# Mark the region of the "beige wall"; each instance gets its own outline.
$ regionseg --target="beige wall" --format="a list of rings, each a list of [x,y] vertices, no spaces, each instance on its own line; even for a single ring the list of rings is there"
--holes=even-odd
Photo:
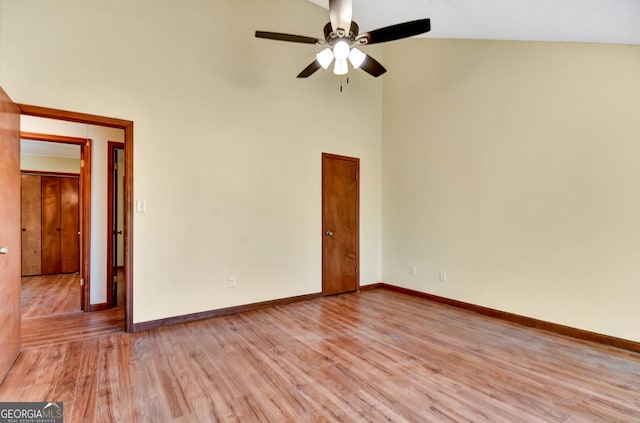
[[[383,201],[383,281],[414,289],[574,327],[639,341],[640,277],[640,199],[637,188],[640,180],[640,46],[478,41],[410,40],[385,47],[385,63],[390,70],[384,86]],[[440,270],[447,270],[447,282],[439,281]],[[416,265],[416,276],[409,276],[410,265]]]
[[[21,170],[42,171],[50,172],[73,173],[80,173],[80,159],[65,158],[59,157],[33,156],[20,154],[20,166]]]
[[[328,19],[326,10],[298,0],[242,1],[233,0],[172,2],[111,0],[105,1],[64,0],[53,2],[3,0],[0,81],[7,92],[18,102],[134,120],[134,200],[147,202],[147,212],[134,214],[134,323],[142,321],[321,291],[321,152],[328,152],[361,158],[361,284],[380,281],[381,251],[381,192],[382,82],[359,71],[341,94],[338,77],[323,71],[304,81],[294,77],[313,60],[318,47],[255,39],[255,29],[279,31],[320,36]],[[238,287],[228,288],[228,276],[236,276]],[[382,61],[381,49],[371,48],[370,52]]]
[[[108,228],[107,209],[107,147],[108,141],[117,141],[122,142],[124,138],[124,131],[120,129],[47,119],[29,116],[21,116],[21,130],[27,132],[49,134],[92,139],[91,213],[91,224],[90,275],[91,285],[90,300],[91,304],[106,303],[107,271],[106,263],[107,233]]]

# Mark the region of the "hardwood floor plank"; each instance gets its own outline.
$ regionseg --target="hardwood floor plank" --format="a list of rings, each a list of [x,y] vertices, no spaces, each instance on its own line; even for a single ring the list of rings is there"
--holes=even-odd
[[[73,401],[76,392],[76,388],[78,381],[82,356],[84,352],[84,342],[71,342],[66,344],[66,351],[62,365],[63,372],[61,376],[58,380],[54,388],[53,397],[60,399],[58,401],[66,402]]]
[[[78,274],[58,274],[54,275],[31,276],[22,278],[21,302],[23,319],[28,319],[47,316],[78,312],[80,311],[80,287],[79,283],[80,277]]]
[[[124,331],[123,310],[122,307],[103,311],[87,313],[82,312],[28,319],[22,322],[22,340],[23,348],[29,348],[84,340],[112,333],[116,333]]]
[[[547,333],[395,292],[379,289],[279,306],[131,334],[106,331],[102,325],[114,317],[108,314],[67,315],[59,320],[34,320],[24,338],[29,342],[0,388],[0,401],[64,401],[67,422],[155,421],[284,422],[353,422],[368,421],[417,422],[640,422],[640,354]],[[55,327],[61,332],[77,333],[66,337],[52,333]],[[94,337],[78,340],[80,333]],[[56,342],[39,348],[45,340]]]
[[[70,407],[71,415],[70,422],[91,422],[96,421],[98,378],[97,374],[93,373],[79,378],[76,389],[76,394],[72,403],[72,407]],[[65,403],[65,414],[67,411],[67,403]]]

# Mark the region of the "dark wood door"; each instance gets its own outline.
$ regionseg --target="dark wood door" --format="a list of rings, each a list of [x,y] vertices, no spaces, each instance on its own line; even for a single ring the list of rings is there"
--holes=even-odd
[[[79,272],[80,264],[79,237],[79,180],[76,178],[60,178],[60,215],[61,229],[60,233],[61,265],[61,273],[68,273]]]
[[[20,297],[21,283],[20,275],[21,269],[21,253],[20,198],[21,194],[20,179],[20,154],[19,131],[20,111],[4,91],[0,87],[0,384],[5,377],[20,351],[21,343],[21,301]]]
[[[79,239],[79,180],[73,177],[41,176],[41,219],[42,223],[41,240],[41,274],[51,274],[79,272],[80,264]]]
[[[41,181],[42,219],[42,274],[54,274],[61,273],[61,247],[60,240],[61,226],[60,205],[61,201],[60,190],[60,178],[56,177],[42,176]]]
[[[323,153],[323,200],[323,295],[330,295],[359,290],[359,275],[358,271],[359,261],[359,159],[334,155]]]
[[[41,238],[41,177],[36,175],[21,175],[21,186],[22,198],[21,203],[22,239],[22,275],[25,276],[42,274]]]

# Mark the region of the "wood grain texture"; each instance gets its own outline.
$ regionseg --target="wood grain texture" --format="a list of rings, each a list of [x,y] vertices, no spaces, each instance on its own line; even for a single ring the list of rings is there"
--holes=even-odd
[[[91,139],[85,138],[71,137],[67,136],[63,136],[51,134],[35,133],[34,132],[20,131],[20,139],[26,139],[38,141],[54,142],[59,143],[78,145],[82,146],[86,144]]]
[[[562,325],[515,314],[473,304],[438,296],[431,294],[400,287],[384,283],[379,283],[377,287],[383,288],[441,303],[464,309],[487,316],[519,324],[525,326],[548,331],[558,334],[588,341],[595,342],[640,353],[640,343]]]
[[[38,177],[33,171],[26,175],[24,171],[22,177],[22,276],[45,274],[80,272],[80,242],[79,238],[80,226],[79,179],[77,174],[54,174],[50,172],[39,172]]]
[[[89,313],[82,313],[80,306],[79,275],[75,274],[60,274],[54,275],[27,277],[23,278],[22,287],[22,322],[23,326],[22,339],[23,344],[30,347],[86,339],[110,333],[122,331],[124,326],[123,317],[123,307],[108,310],[108,312],[100,312],[109,308],[105,304],[91,304]],[[124,272],[119,272],[118,276],[121,281],[124,276]]]
[[[133,227],[134,193],[133,180],[134,170],[133,166],[134,160],[134,126],[133,122],[129,121],[123,126],[125,133],[125,174],[123,184],[125,198],[124,213],[124,250],[125,294],[124,298],[125,314],[125,330],[130,333],[133,329],[133,235]]]
[[[21,185],[20,172],[20,153],[19,130],[20,121],[19,110],[0,86],[0,246],[7,249],[6,254],[0,254],[0,383],[16,358],[20,350],[20,335],[21,327],[20,306],[21,238],[20,222],[21,216],[20,207]]]
[[[305,295],[285,298],[224,308],[195,313],[150,321],[137,323],[133,327],[134,332],[152,329],[184,323],[192,322],[222,316],[241,313],[262,308],[288,304],[296,302],[312,300],[321,296],[321,293]]]
[[[359,159],[322,153],[322,242],[323,248],[322,259],[323,265],[322,269],[323,295],[331,295],[359,290],[359,275],[358,271],[359,261]]]
[[[65,273],[80,272],[80,249],[79,234],[80,230],[79,199],[79,178],[60,178],[60,193],[61,197],[60,202],[61,229],[60,233],[61,255],[61,272]]]
[[[357,422],[364,421],[423,422],[637,422],[640,411],[640,355],[530,329],[438,303],[382,289],[377,289],[279,306],[131,334],[117,333],[38,348],[26,348],[0,389],[0,400],[64,400],[67,421],[128,421]]]
[[[77,173],[61,172],[39,171],[25,170],[21,170],[21,175],[25,175],[46,176],[71,177],[79,178],[79,174]]]
[[[92,144],[91,140],[87,140],[84,146],[81,147],[81,158],[83,165],[81,169],[80,186],[80,228],[81,233],[79,241],[80,255],[80,274],[84,281],[81,291],[81,306],[83,311],[90,311],[91,268],[90,264],[91,250],[91,188],[92,156]]]
[[[105,311],[87,312],[76,312],[31,318],[22,320],[22,340],[23,348],[32,348],[76,341],[81,341],[98,337],[111,333],[122,332],[124,328],[123,321],[123,307],[117,307]]]
[[[21,300],[22,320],[60,314],[75,313],[81,310],[80,306],[79,275],[75,274],[59,274],[54,275],[22,277],[22,283]]]
[[[60,236],[61,226],[60,203],[60,181],[58,177],[50,176],[42,176],[41,181],[42,221],[42,274],[56,274],[61,272],[61,251]]]
[[[34,175],[27,175],[23,174],[21,177],[21,207],[22,245],[21,251],[22,255],[22,276],[38,275],[42,274],[41,260],[42,262],[41,241],[41,177]]]

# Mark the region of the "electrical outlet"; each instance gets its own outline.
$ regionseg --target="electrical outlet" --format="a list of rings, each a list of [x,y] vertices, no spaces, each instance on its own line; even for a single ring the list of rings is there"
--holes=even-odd
[[[229,276],[228,280],[229,288],[233,288],[237,287],[237,280],[235,276]]]
[[[444,281],[443,282],[447,280],[447,272],[445,271],[440,271],[439,273],[439,277],[440,281]]]
[[[415,265],[411,265],[409,268],[409,273],[411,276],[415,276],[416,274],[416,267]]]

